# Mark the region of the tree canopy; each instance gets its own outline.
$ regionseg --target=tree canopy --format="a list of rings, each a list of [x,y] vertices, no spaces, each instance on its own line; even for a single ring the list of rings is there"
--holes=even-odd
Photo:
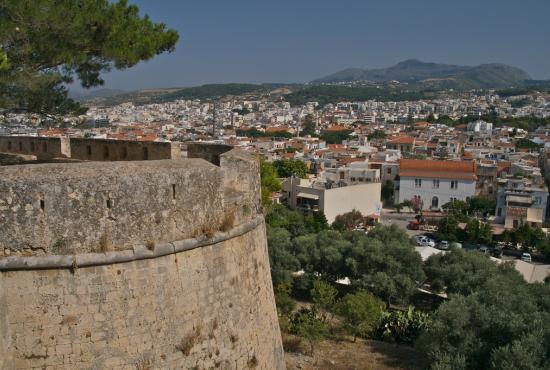
[[[272,192],[276,192],[281,190],[281,183],[279,182],[277,172],[273,165],[265,160],[260,160],[261,184],[261,191],[262,203],[265,205],[271,203],[270,197]]]
[[[274,206],[266,218],[268,226],[268,240],[274,284],[291,281],[291,272],[302,270],[309,276],[316,276],[329,282],[346,277],[350,279],[352,286],[365,289],[375,294],[389,303],[406,303],[414,293],[417,287],[425,278],[422,268],[421,259],[405,232],[394,226],[377,226],[367,235],[361,232],[331,230],[326,223],[326,219],[320,220],[318,216],[303,216],[299,212],[288,210],[282,206]]]
[[[431,324],[418,340],[417,345],[426,353],[431,365],[431,369],[547,369],[550,355],[550,284],[527,284],[516,276],[502,270],[493,270],[494,274],[485,276],[483,280],[478,281],[466,295],[456,295],[441,305],[432,317]]]
[[[138,6],[128,4],[127,0],[112,1],[104,0],[5,0],[0,3],[0,66],[0,107],[11,112],[33,112],[47,114],[82,113],[79,105],[67,97],[66,85],[78,80],[83,87],[88,88],[103,84],[101,74],[112,69],[126,69],[162,53],[173,51],[179,37],[176,31],[168,28],[162,23],[154,23],[146,16],[140,16]]]
[[[309,171],[307,164],[303,161],[295,159],[290,159],[288,160],[277,160],[273,162],[273,165],[276,169],[278,173],[279,177],[289,177],[293,176],[301,178],[306,178]]]

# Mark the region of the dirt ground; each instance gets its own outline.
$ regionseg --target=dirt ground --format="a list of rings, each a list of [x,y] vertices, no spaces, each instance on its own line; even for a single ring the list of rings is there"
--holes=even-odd
[[[384,370],[419,370],[424,368],[422,358],[413,348],[395,344],[376,341],[357,339],[356,343],[346,340],[342,341],[326,340],[316,345],[313,358],[307,354],[309,350],[306,343],[300,344],[300,352],[285,352],[286,365],[288,370]]]

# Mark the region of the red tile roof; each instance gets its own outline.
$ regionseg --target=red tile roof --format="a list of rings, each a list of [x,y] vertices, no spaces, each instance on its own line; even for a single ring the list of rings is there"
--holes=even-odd
[[[455,179],[472,180],[476,179],[475,170],[476,172],[476,164],[472,161],[452,161],[430,160],[424,160],[402,159],[400,162],[399,175],[403,177],[438,178]]]
[[[398,137],[393,139],[389,142],[392,144],[414,144],[415,142],[415,138],[411,137]]]
[[[326,132],[338,132],[347,131],[349,130],[345,127],[337,125],[334,125],[329,127],[324,130]]]
[[[265,132],[269,132],[273,133],[280,132],[289,132],[289,128],[287,127],[269,127],[265,129]]]

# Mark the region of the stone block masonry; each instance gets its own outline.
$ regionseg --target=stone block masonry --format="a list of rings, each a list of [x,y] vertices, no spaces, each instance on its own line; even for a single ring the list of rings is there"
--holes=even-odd
[[[0,153],[18,154],[35,156],[38,160],[48,160],[56,158],[70,158],[70,147],[68,138],[54,138],[38,137],[16,136],[0,136]]]
[[[0,254],[8,255],[67,254],[123,250],[139,245],[184,239],[200,234],[203,230],[220,223],[224,213],[224,190],[222,172],[220,168],[204,161],[192,159],[186,160],[146,161],[138,162],[90,162],[62,164],[21,165],[0,167]]]
[[[26,136],[0,136],[0,153],[15,154],[33,156],[40,160],[65,159],[69,158],[74,160],[91,161],[141,161],[148,160],[181,159],[181,151],[178,143],[166,142],[154,142],[150,141],[144,142],[121,140],[99,139],[34,137]]]
[[[259,166],[256,160],[230,147],[220,150],[216,146],[210,155],[196,156],[204,159],[27,165],[0,167],[0,369],[284,369],[283,353],[271,282],[264,223],[260,210]],[[208,145],[200,145],[194,153],[208,153]]]
[[[0,369],[7,369],[195,369],[284,369],[284,360],[271,284],[264,225],[262,223],[249,232],[223,242],[157,258],[138,260],[126,263],[71,269],[7,271],[0,274]]]

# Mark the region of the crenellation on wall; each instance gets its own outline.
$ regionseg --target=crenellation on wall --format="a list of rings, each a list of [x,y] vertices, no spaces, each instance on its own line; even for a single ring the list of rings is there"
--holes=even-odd
[[[40,160],[48,160],[56,158],[70,158],[71,155],[70,150],[69,138],[63,138],[35,137],[25,136],[0,136],[0,153],[5,153],[27,155],[34,156]]]
[[[152,160],[175,159],[181,159],[181,151],[178,143],[143,141],[141,142],[133,141],[101,139],[70,138],[71,158],[79,160],[92,161],[137,161]]]
[[[203,159],[209,162],[218,166],[220,165],[220,156],[225,153],[230,151],[234,148],[232,146],[224,144],[218,144],[199,142],[192,142],[187,144],[187,158],[198,158]]]
[[[67,158],[85,161],[137,161],[150,160],[181,159],[181,151],[179,143],[164,142],[98,139],[56,137],[0,136],[0,153],[15,154],[33,156],[40,160],[47,160]]]

